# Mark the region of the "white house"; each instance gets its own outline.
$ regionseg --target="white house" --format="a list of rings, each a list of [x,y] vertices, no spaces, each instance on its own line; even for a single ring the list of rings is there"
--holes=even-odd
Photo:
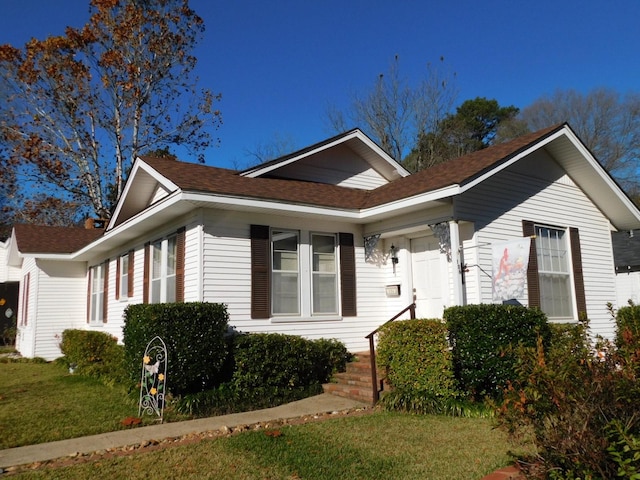
[[[594,333],[612,337],[613,325],[605,304],[617,299],[611,232],[639,229],[640,212],[565,123],[436,166],[411,175],[357,128],[274,161],[240,172],[161,158],[142,157],[135,162],[121,199],[104,230],[39,233],[16,227],[10,240],[9,264],[21,270],[18,350],[25,356],[59,357],[56,340],[65,328],[87,328],[108,332],[121,338],[123,311],[128,304],[144,302],[202,301],[226,303],[232,324],[238,331],[290,333],[312,338],[338,338],[353,352],[367,349],[366,335],[415,301],[418,317],[440,317],[447,306],[508,301],[542,308],[552,321],[574,321],[584,312],[590,318]]]

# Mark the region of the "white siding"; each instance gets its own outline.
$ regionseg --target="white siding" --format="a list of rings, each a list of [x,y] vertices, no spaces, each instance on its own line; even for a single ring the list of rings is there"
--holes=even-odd
[[[16,341],[16,348],[23,356],[31,358],[35,356],[35,327],[34,323],[37,300],[38,270],[34,258],[25,258],[22,263],[19,293],[19,302],[17,319],[18,325],[18,329]],[[24,281],[27,275],[29,275],[28,297],[25,301],[25,295],[26,285]],[[27,311],[26,316],[24,311],[25,305]]]
[[[16,346],[22,355],[28,357],[41,357],[47,360],[52,360],[60,356],[59,344],[63,330],[70,328],[81,328],[81,319],[86,318],[86,268],[84,262],[65,262],[46,260],[35,261],[29,259],[24,261],[23,274],[30,273],[29,300],[27,326],[19,326],[19,338]],[[21,285],[20,300],[20,310],[22,307],[23,285]],[[18,323],[20,323],[21,311],[19,310]]]
[[[365,262],[362,233],[349,225],[306,221],[289,217],[272,217],[266,218],[224,211],[208,211],[205,218],[204,239],[203,249],[204,253],[204,301],[226,303],[230,316],[230,324],[238,330],[245,332],[267,332],[295,334],[310,338],[335,338],[345,343],[351,351],[368,349],[368,341],[363,337],[393,316],[388,313],[390,305],[385,296],[384,287],[388,280],[389,265]],[[249,231],[251,224],[259,224],[317,232],[353,232],[356,246],[357,316],[328,320],[307,319],[296,321],[280,321],[268,319],[252,319],[250,302],[251,290],[251,264]]]
[[[340,146],[330,150],[296,162],[276,170],[273,174],[278,177],[332,184],[339,186],[369,190],[388,183],[385,178],[352,150],[345,146]]]
[[[460,218],[474,218],[477,231],[475,239],[479,267],[471,268],[467,278],[475,274],[480,283],[479,301],[490,304],[492,300],[491,279],[480,271],[492,272],[491,244],[522,236],[522,220],[529,220],[538,223],[564,228],[575,227],[579,229],[587,309],[593,333],[608,336],[613,335],[613,325],[606,308],[607,302],[616,302],[616,293],[609,222],[582,191],[565,175],[550,158],[541,153],[519,161],[518,172],[512,170],[500,173],[459,198],[456,204],[456,212]]]

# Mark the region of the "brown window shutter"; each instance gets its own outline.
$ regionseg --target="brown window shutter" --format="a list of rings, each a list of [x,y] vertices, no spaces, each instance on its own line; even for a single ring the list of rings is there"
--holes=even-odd
[[[572,260],[572,264],[575,288],[576,300],[576,305],[579,318],[586,315],[586,298],[584,286],[584,280],[581,256],[581,249],[578,229],[574,227],[569,229],[570,231],[570,244]]]
[[[353,234],[347,233],[339,233],[340,261],[340,271],[341,275],[340,282],[341,286],[342,316],[357,316],[356,299],[356,272],[355,253],[354,238]]]
[[[104,264],[104,271],[103,294],[103,323],[107,323],[108,318],[108,307],[109,299],[108,294],[109,272],[109,260],[106,260]]]
[[[186,228],[182,227],[177,231],[176,244],[176,302],[184,302],[184,286],[185,264],[185,244]]]
[[[91,298],[92,286],[92,280],[94,272],[93,267],[90,267],[88,271],[88,277],[87,300],[87,323],[90,323],[91,319],[91,304],[92,296]]]
[[[134,290],[134,259],[135,251],[131,249],[128,253],[128,297],[133,296]]]
[[[116,260],[116,266],[115,287],[115,298],[117,301],[120,297],[120,285],[121,267],[121,263],[122,257],[117,257]]]
[[[262,319],[271,317],[270,265],[270,231],[269,226],[255,225],[251,225],[250,229],[251,245],[251,317],[255,319]]]
[[[144,255],[143,278],[143,304],[149,304],[149,285],[150,263],[150,244],[151,243],[147,242],[144,247]]]
[[[529,260],[527,271],[528,297],[528,303],[529,307],[536,307],[540,308],[541,304],[540,291],[540,285],[538,273],[537,254],[535,238],[535,227],[534,222],[525,220],[522,221],[523,236],[527,237],[531,237]]]

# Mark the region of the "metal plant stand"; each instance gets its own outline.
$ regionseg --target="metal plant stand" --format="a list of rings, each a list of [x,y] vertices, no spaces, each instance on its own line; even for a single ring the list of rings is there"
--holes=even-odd
[[[160,337],[156,336],[148,343],[145,351],[141,373],[139,409],[138,416],[143,414],[152,415],[156,415],[162,424],[163,418],[163,413],[165,400],[167,373],[167,349],[165,343]]]

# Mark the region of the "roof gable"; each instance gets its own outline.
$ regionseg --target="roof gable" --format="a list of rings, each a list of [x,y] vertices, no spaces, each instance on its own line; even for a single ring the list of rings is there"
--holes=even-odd
[[[339,186],[354,186],[358,188],[372,189],[401,177],[408,176],[409,172],[385,152],[359,129],[354,129],[293,153],[251,168],[240,173],[241,176],[254,178],[263,177],[289,179],[327,183]]]

